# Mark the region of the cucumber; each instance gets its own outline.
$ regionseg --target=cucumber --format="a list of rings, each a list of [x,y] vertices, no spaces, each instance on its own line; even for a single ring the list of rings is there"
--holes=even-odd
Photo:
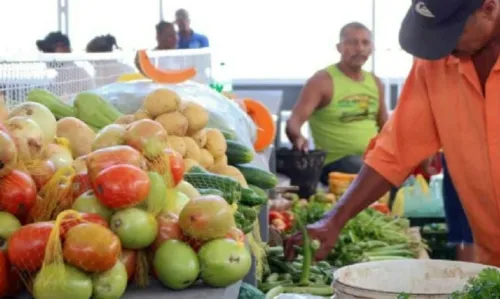
[[[229,165],[233,165],[242,164],[251,162],[254,158],[254,154],[253,150],[242,144],[236,141],[230,140],[226,140],[227,146],[226,156],[227,156]]]
[[[207,173],[186,173],[184,176],[184,180],[191,184],[198,190],[203,189],[217,189],[223,192],[224,196],[222,197],[230,204],[239,201],[241,197],[241,187],[239,182],[229,177],[215,174]]]
[[[233,132],[228,131],[219,129],[219,130],[224,136],[227,142],[229,140],[235,141],[237,138],[235,133]]]
[[[260,195],[252,189],[250,188],[242,188],[242,192],[240,202],[243,205],[251,207],[258,206],[259,206],[267,202],[267,196],[264,196],[264,197]]]
[[[212,188],[208,189],[198,189],[198,191],[200,194],[201,195],[217,195],[223,197],[224,197],[224,192],[223,192],[220,190]]]
[[[278,183],[277,177],[273,174],[269,172],[248,164],[243,165],[235,165],[242,173],[249,184],[256,186],[263,189],[270,189],[275,187]]]
[[[256,186],[250,184],[248,187],[254,191],[258,195],[262,197],[265,197],[267,199],[269,195],[268,195],[267,191],[263,190],[263,189]]]

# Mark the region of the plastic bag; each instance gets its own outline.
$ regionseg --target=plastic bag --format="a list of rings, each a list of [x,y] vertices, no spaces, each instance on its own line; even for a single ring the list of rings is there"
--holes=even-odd
[[[441,195],[441,185],[433,182],[430,189],[429,185],[421,175],[412,176],[406,181],[404,186],[399,190],[396,196],[396,202],[401,195],[403,198],[399,200],[404,200],[404,217],[423,218],[439,218],[444,217],[444,206],[443,199]]]
[[[237,104],[229,100],[219,93],[213,90],[208,86],[189,81],[181,84],[158,84],[148,80],[137,80],[139,81],[121,82],[113,83],[91,91],[101,96],[121,112],[125,114],[133,114],[141,107],[143,99],[150,93],[155,90],[162,88],[167,88],[178,93],[182,100],[187,101],[192,101],[203,106],[209,113],[210,117],[207,127],[220,129],[232,133],[242,143],[252,149],[256,137],[257,129],[250,117],[243,111],[239,108]]]

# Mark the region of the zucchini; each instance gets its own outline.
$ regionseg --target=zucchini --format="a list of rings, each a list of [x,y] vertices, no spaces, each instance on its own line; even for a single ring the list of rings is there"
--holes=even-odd
[[[217,195],[223,197],[224,197],[224,192],[223,192],[220,190],[212,188],[208,189],[198,189],[198,191],[200,194],[201,195]]]
[[[80,92],[76,97],[73,104],[75,109],[77,118],[78,118],[87,124],[92,126],[96,128],[102,128],[115,122],[122,114],[108,102],[98,95],[90,92]]]
[[[267,196],[262,196],[258,194],[253,189],[249,188],[242,188],[242,192],[240,202],[243,205],[251,207],[258,206],[259,206],[267,202]]]
[[[217,189],[223,192],[224,196],[223,197],[229,204],[240,201],[241,195],[241,187],[239,183],[232,178],[215,174],[207,173],[186,173],[184,176],[184,180],[191,184],[197,189]]]
[[[227,146],[227,148],[226,155],[228,159],[228,163],[231,165],[242,164],[251,162],[254,158],[254,154],[253,150],[242,144],[236,141],[230,140],[226,140]]]
[[[270,189],[275,187],[278,183],[277,177],[273,174],[265,170],[264,170],[252,165],[247,164],[243,165],[235,165],[241,172],[244,176],[248,183],[249,184],[256,186],[263,189]]]
[[[66,117],[75,117],[75,111],[73,107],[68,105],[61,101],[59,97],[47,90],[43,89],[33,89],[28,93],[27,97],[27,101],[34,102],[41,104],[48,108],[57,119],[60,119]]]

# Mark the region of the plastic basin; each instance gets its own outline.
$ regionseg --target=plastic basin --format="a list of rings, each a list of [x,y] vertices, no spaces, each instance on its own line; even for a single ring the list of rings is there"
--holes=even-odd
[[[403,292],[413,296],[410,298],[427,299],[448,299],[452,293],[463,288],[469,279],[475,276],[487,266],[479,264],[440,260],[408,260],[373,262],[358,264],[341,268],[334,273],[335,299],[342,299],[393,299]]]

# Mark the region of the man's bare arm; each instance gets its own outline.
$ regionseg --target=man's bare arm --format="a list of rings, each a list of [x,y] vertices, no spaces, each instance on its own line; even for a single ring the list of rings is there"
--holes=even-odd
[[[319,71],[308,80],[302,90],[297,101],[292,110],[292,114],[287,123],[286,129],[286,133],[290,141],[293,143],[302,136],[300,130],[302,126],[309,118],[315,110],[321,107],[327,94],[330,93],[333,88],[332,80],[327,72],[323,71]]]
[[[384,86],[382,82],[378,77],[374,75],[378,88],[379,92],[379,109],[377,117],[377,123],[379,127],[379,131],[381,130],[388,119],[388,111],[387,106],[385,100],[385,91]]]

